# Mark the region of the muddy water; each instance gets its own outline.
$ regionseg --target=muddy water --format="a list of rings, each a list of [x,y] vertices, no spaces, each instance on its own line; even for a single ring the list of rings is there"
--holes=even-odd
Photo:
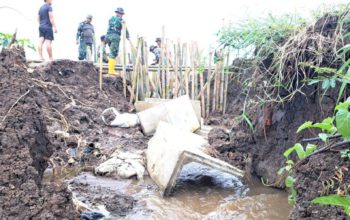
[[[185,166],[177,183],[173,197],[162,198],[156,186],[150,178],[146,177],[144,181],[128,180],[118,180],[110,178],[97,177],[90,173],[82,173],[73,178],[74,184],[79,184],[91,190],[91,194],[97,192],[91,189],[98,188],[103,195],[104,190],[109,193],[113,192],[125,195],[131,195],[136,201],[132,211],[122,218],[124,219],[141,220],[146,219],[203,220],[220,219],[224,220],[228,219],[271,220],[276,220],[287,219],[291,207],[287,203],[287,194],[281,191],[265,187],[258,180],[254,179],[248,184],[244,184],[234,177],[230,175],[223,174],[217,171],[209,169],[198,164],[191,163]],[[86,190],[77,190],[74,192],[78,198],[84,198],[82,191],[86,194]],[[101,204],[97,204],[92,201],[93,208],[101,210]],[[109,219],[120,219],[120,217],[109,214]],[[87,198],[85,202],[89,203]]]

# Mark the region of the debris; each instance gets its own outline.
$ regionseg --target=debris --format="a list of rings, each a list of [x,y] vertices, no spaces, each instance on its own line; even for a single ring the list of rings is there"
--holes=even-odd
[[[126,128],[134,127],[138,125],[140,123],[137,115],[128,113],[120,113],[114,108],[109,108],[105,110],[104,110],[102,114],[102,119],[105,124],[111,126]]]
[[[163,103],[170,101],[170,99],[162,99],[150,98],[146,98],[145,101],[139,101],[135,103],[135,108],[137,112],[141,112],[148,109]],[[191,103],[197,117],[198,121],[201,121],[202,114],[201,111],[201,106],[200,101],[196,100],[191,100]]]
[[[88,158],[92,155],[93,155],[97,158],[100,158],[102,154],[101,153],[100,147],[97,144],[93,143],[89,143],[89,144],[85,146],[83,150],[83,154],[81,158],[82,163],[83,162],[87,160],[88,160]]]
[[[186,95],[164,103],[162,103],[144,111],[138,113],[139,118],[143,132],[147,136],[151,135],[155,132],[159,122],[162,121],[169,123],[172,125],[185,131],[194,132],[200,128],[200,123],[197,118],[189,97]]]
[[[105,217],[103,214],[97,212],[91,211],[83,211],[81,214],[81,219],[86,220],[97,220],[101,219]]]
[[[206,151],[206,146],[208,146],[208,142],[202,137],[187,131],[179,129],[166,122],[160,122],[157,128],[157,130],[154,136],[149,142],[146,155],[147,159],[147,168],[151,177],[160,188],[164,196],[171,194],[173,188],[174,188],[177,179],[184,165],[189,163],[194,162],[207,166],[232,175],[242,178],[245,172],[227,163],[209,156]]]
[[[144,162],[143,159],[142,152],[131,153],[118,151],[117,149],[111,156],[111,158],[106,161],[95,168],[95,173],[99,175],[111,176],[111,175],[115,174],[119,177],[125,179],[127,179],[136,175],[138,180],[143,179],[143,176],[145,172]]]

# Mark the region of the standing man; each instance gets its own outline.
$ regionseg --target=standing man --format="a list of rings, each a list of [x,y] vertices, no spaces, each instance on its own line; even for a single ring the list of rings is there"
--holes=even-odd
[[[108,63],[109,69],[108,73],[111,74],[115,74],[115,69],[116,59],[118,55],[119,51],[119,46],[121,38],[122,30],[122,25],[124,22],[123,17],[125,13],[123,8],[118,8],[115,10],[116,16],[110,17],[107,33],[107,40],[110,50],[109,59]],[[127,29],[126,32],[126,37],[129,41],[129,33]]]
[[[54,21],[52,6],[52,0],[44,0],[45,4],[41,7],[38,14],[39,30],[39,36],[40,36],[38,48],[39,56],[40,59],[44,61],[43,56],[42,49],[45,42],[47,51],[50,61],[53,61],[52,50],[52,42],[54,39],[54,33],[57,33],[57,30],[56,25]]]
[[[94,26],[91,24],[93,17],[92,15],[87,15],[86,20],[80,23],[78,29],[77,33],[76,40],[77,45],[79,45],[79,55],[78,59],[80,60],[84,60],[91,61],[92,59],[92,55],[93,51],[92,50],[93,46],[95,43],[95,35]]]

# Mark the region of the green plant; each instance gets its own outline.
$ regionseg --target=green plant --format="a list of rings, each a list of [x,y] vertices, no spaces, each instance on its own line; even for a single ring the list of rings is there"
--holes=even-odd
[[[346,149],[341,151],[340,150],[341,158],[343,158],[349,160],[350,158],[350,149]]]
[[[12,34],[2,33],[0,31],[0,48],[4,48],[8,47],[11,42],[11,40],[13,36]],[[32,50],[36,51],[35,45],[31,43],[29,39],[16,39],[16,44],[24,48],[32,49]]]
[[[283,155],[286,159],[286,165],[278,170],[278,175],[285,175],[286,173],[285,186],[289,189],[291,193],[288,198],[288,203],[291,204],[295,201],[295,197],[297,192],[294,187],[295,179],[291,176],[293,167],[295,166],[296,162],[289,158],[290,155],[294,152],[296,152],[298,159],[301,160],[312,154],[316,149],[317,151],[317,146],[312,144],[308,144],[304,150],[304,148],[299,142],[292,147],[286,150]]]
[[[311,203],[315,204],[330,205],[338,206],[343,207],[346,214],[346,215],[350,216],[350,197],[343,197],[336,195],[328,195],[330,196],[325,196],[316,198],[311,201]]]
[[[349,110],[350,104],[350,96],[345,102],[338,104],[335,108],[336,113],[334,117],[329,117],[318,123],[314,123],[310,121],[308,121],[303,124],[297,129],[297,134],[307,129],[319,129],[320,131],[318,137],[326,144],[328,143],[329,139],[338,133],[345,140],[350,139],[350,114]],[[283,155],[286,159],[285,166],[279,169],[277,174],[285,178],[285,186],[290,189],[291,194],[288,199],[288,203],[293,203],[297,192],[294,187],[295,180],[292,176],[293,170],[301,161],[317,152],[320,152],[322,149],[318,150],[318,146],[310,143],[304,148],[302,144],[298,143],[292,147],[286,150]],[[346,150],[341,153],[341,158],[350,158],[350,150]],[[290,156],[294,151],[297,156],[298,161],[293,161]],[[330,147],[327,145],[322,150],[326,150]]]

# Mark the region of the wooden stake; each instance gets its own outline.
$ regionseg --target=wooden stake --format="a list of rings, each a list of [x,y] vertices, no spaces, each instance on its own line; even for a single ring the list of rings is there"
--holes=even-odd
[[[166,43],[166,50],[165,48],[166,54],[166,80],[165,78],[166,84],[166,96],[165,98],[169,99],[170,97],[171,79],[171,75],[169,66],[170,66],[171,59],[170,58],[170,52],[169,41],[167,38]]]
[[[178,97],[178,93],[179,83],[178,79],[179,75],[179,64],[180,66],[179,57],[180,53],[178,45],[179,45],[179,38],[177,41],[177,44],[174,45],[174,49],[175,65],[175,69],[174,73],[175,77],[175,81],[174,96],[176,98]]]
[[[194,47],[194,43],[192,43],[191,48],[191,56],[192,72],[192,80],[191,87],[192,85],[191,94],[192,100],[196,99],[195,98],[195,83],[196,85],[195,80],[196,82],[195,77],[196,77],[195,72],[196,71],[195,66],[195,62]]]
[[[122,36],[123,52],[123,92],[125,98],[127,96],[127,92],[126,77],[126,25],[124,21],[122,24]]]
[[[205,104],[205,94],[203,93],[200,95],[201,99],[201,108],[202,116],[205,117],[206,117]],[[201,70],[200,74],[199,72],[200,76],[200,88],[203,88],[204,86],[204,77],[203,79],[204,70]]]
[[[187,66],[188,54],[188,48],[186,43],[185,42],[183,46],[184,56],[184,64],[185,70],[184,74],[185,80],[185,89],[186,95],[189,95],[189,71]]]
[[[160,64],[162,68],[161,67],[162,83],[162,98],[166,98],[166,81],[165,76],[166,78],[164,62],[165,54],[165,48],[164,43],[165,45],[165,28],[163,25],[162,30],[162,36],[161,53]]]
[[[207,96],[206,111],[206,117],[209,117],[210,111],[210,100],[211,84],[212,77],[211,74],[211,65],[212,57],[212,53],[210,53],[209,56],[208,68],[207,77],[207,89],[206,87],[207,92]],[[215,74],[215,71],[214,72]]]
[[[220,97],[219,110],[221,111],[223,110],[224,90],[224,82],[225,78],[224,77],[225,73],[225,69],[224,60],[222,62],[222,66],[220,78]]]
[[[100,55],[100,59],[99,62],[100,66],[99,73],[99,81],[100,89],[102,92],[103,87],[102,89],[103,84],[102,86],[103,82],[103,70],[102,66],[103,60],[103,47],[101,43],[100,48],[100,52],[99,50]]]
[[[228,49],[227,55],[226,68],[225,74],[225,78],[224,95],[223,112],[224,115],[226,113],[227,101],[228,86],[229,82],[229,65],[230,65],[229,63],[230,53]]]

